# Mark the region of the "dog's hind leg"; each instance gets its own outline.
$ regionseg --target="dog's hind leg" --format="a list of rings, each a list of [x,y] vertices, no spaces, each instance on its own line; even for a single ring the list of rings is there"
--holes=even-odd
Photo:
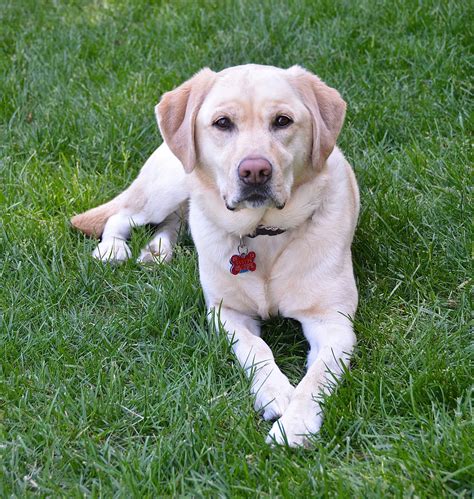
[[[161,224],[151,240],[149,242],[141,251],[140,255],[136,261],[140,263],[154,263],[169,262],[172,258],[174,246],[175,246],[181,226],[184,221],[184,209],[173,213]]]
[[[144,165],[135,181],[123,192],[111,201],[72,218],[71,222],[72,226],[91,236],[101,237],[101,241],[93,253],[93,257],[104,261],[118,262],[130,258],[131,252],[127,244],[132,227],[148,224],[160,224],[173,213],[178,210],[180,206],[188,197],[188,193],[184,170],[180,162],[164,143],[152,155]],[[171,242],[173,237],[167,237]]]
[[[111,216],[107,221],[104,228],[101,241],[93,251],[92,256],[97,259],[104,261],[115,262],[120,262],[131,258],[131,251],[127,243],[128,238],[130,237],[131,229],[134,225],[141,225],[139,222],[135,224],[134,218],[123,211],[119,212]]]

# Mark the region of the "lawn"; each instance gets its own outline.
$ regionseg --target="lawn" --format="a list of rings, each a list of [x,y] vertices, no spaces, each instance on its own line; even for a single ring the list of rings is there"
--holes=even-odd
[[[0,171],[1,177],[0,276],[0,496],[163,496],[176,495],[253,497],[260,496],[422,497],[469,496],[473,481],[472,342],[468,331],[470,274],[469,259],[470,228],[469,191],[472,129],[470,91],[473,3],[466,1],[273,1],[86,1],[0,0]],[[111,267],[90,258],[94,243],[69,228],[68,217],[115,196],[133,179],[144,161],[161,141],[152,110],[159,97],[205,65],[217,70],[247,62],[288,66],[301,63],[340,91],[348,103],[347,118],[339,143],[354,167],[361,189],[361,216],[353,248],[361,304],[355,322],[359,341],[352,368],[334,395],[326,401],[326,420],[312,450],[271,449],[263,442],[271,424],[258,419],[248,395],[249,383],[236,364],[227,342],[208,328],[192,240],[183,234],[174,262],[168,266],[142,267],[133,262]],[[274,318],[263,331],[285,373],[294,381],[302,375],[306,346],[297,324]],[[145,229],[136,231],[131,245],[136,254],[148,235]]]

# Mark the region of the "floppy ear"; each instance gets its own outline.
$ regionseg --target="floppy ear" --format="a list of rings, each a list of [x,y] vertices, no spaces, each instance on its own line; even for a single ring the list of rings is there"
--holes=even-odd
[[[204,68],[190,79],[175,89],[164,94],[155,109],[158,124],[163,138],[173,153],[182,163],[186,172],[190,173],[195,166],[197,157],[195,139],[195,120],[200,107],[212,85],[216,74],[208,68]]]
[[[346,108],[346,104],[340,95],[339,92],[327,85],[316,76],[303,68],[299,66],[292,66],[288,71],[292,82],[312,116],[313,120],[313,135],[312,158],[313,165],[317,168],[322,168],[333,149],[343,124]]]

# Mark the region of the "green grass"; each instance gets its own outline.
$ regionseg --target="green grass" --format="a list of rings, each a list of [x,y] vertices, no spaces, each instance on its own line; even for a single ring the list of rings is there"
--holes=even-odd
[[[469,330],[469,180],[471,116],[470,94],[472,2],[464,1],[376,1],[202,2],[0,0],[1,225],[0,230],[0,496],[153,496],[158,495],[267,496],[469,496],[473,479],[472,374],[473,360]],[[268,448],[263,442],[270,425],[253,414],[248,384],[226,342],[207,327],[194,250],[188,237],[183,238],[172,265],[145,269],[131,262],[118,267],[100,265],[89,257],[95,243],[70,230],[68,217],[117,195],[130,181],[160,141],[152,110],[159,97],[207,64],[214,69],[248,62],[287,66],[300,63],[340,90],[348,103],[348,117],[339,142],[356,171],[361,189],[362,211],[354,245],[354,260],[361,298],[355,325],[360,339],[350,374],[326,404],[326,419],[313,451]],[[302,374],[306,346],[296,323],[274,319],[264,331],[284,370],[295,380]],[[135,253],[146,238],[145,230],[138,230],[132,243]]]

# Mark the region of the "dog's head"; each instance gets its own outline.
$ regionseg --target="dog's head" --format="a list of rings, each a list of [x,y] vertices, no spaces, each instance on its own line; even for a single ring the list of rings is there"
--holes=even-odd
[[[269,66],[245,65],[230,68],[217,73],[205,68],[172,92],[165,93],[156,109],[160,130],[167,144],[189,173],[195,169],[203,180],[217,187],[227,208],[231,210],[264,206],[283,208],[290,195],[292,188],[322,169],[335,144],[344,120],[345,103],[337,91],[329,87],[314,75],[297,65],[285,70]]]

